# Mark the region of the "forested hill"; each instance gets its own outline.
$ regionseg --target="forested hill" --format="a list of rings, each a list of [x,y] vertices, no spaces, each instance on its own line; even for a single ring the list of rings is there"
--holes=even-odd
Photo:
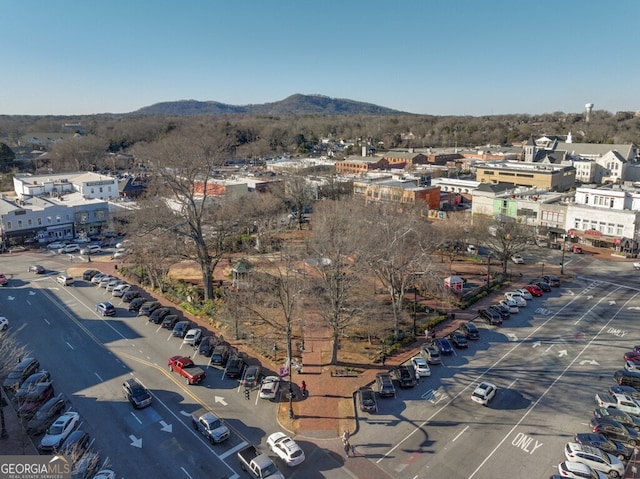
[[[142,108],[131,113],[137,115],[158,115],[177,116],[240,114],[259,115],[359,115],[397,115],[406,113],[372,104],[345,99],[338,99],[320,95],[309,95],[295,94],[283,100],[271,103],[237,106],[211,101],[181,100],[182,101],[163,102]]]

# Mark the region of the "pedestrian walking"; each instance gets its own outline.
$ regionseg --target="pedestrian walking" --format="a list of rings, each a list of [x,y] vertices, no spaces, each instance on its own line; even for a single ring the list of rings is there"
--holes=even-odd
[[[305,397],[307,396],[307,386],[305,381],[303,380],[301,384],[301,388],[302,396]]]
[[[349,442],[347,441],[344,442],[344,447],[345,455],[348,459],[349,456],[349,452],[351,451],[351,446]]]
[[[385,353],[382,353],[381,358],[381,363],[384,368],[386,361],[387,357]]]
[[[342,437],[343,444],[347,444],[349,441],[350,436],[350,432],[348,430],[344,430]]]

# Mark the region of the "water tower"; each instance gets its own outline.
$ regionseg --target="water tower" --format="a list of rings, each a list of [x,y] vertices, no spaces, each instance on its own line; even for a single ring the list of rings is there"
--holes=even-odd
[[[585,118],[586,122],[588,122],[590,117],[590,115],[594,105],[593,103],[589,103],[585,104],[586,115]]]

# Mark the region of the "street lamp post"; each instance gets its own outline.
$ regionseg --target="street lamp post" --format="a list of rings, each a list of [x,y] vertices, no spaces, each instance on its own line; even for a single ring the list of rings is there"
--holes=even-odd
[[[491,256],[489,253],[487,256],[487,288],[486,286],[487,294],[491,293],[490,292],[490,270],[491,260]]]
[[[294,419],[295,415],[293,409],[293,397],[292,376],[293,372],[292,355],[292,332],[291,321],[287,321],[287,354],[289,382],[288,387],[289,391],[289,408],[288,413],[289,419]]]
[[[562,249],[561,264],[560,262],[561,267],[561,271],[560,272],[562,276],[564,273],[564,262],[565,258],[566,242],[566,235],[564,235],[564,239]]]
[[[541,263],[541,277],[545,276],[544,275],[544,268],[545,264],[543,263]]]

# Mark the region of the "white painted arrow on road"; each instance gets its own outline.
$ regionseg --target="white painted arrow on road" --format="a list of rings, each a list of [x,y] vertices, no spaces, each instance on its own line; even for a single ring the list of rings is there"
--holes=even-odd
[[[568,293],[572,296],[576,295],[575,294],[572,290],[567,290]]]
[[[214,402],[222,404],[224,406],[228,405],[227,404],[223,397],[217,396],[214,397]]]
[[[135,447],[142,448],[142,438],[137,438],[133,435],[130,435],[129,437],[132,442],[130,445]]]
[[[36,292],[34,291],[29,291],[29,295],[34,296],[32,295],[36,295]]]
[[[160,423],[162,427],[161,426],[161,430],[166,432],[171,433],[172,431],[172,425],[165,422],[161,420]]]
[[[640,310],[640,307],[628,307],[628,310]]]
[[[568,354],[566,350],[563,350],[559,351],[559,357],[566,356]]]
[[[581,362],[580,360],[580,365],[584,365],[587,364],[596,366],[600,364],[597,361],[593,360],[582,360]]]
[[[609,303],[609,305],[616,305],[616,301],[614,300],[610,300]]]
[[[12,296],[8,296],[7,299],[8,301],[12,301],[16,298]]]
[[[509,339],[509,341],[511,341],[513,342],[518,340],[517,336],[513,333],[508,333],[506,334]]]
[[[189,417],[191,416],[191,414],[185,411],[181,410],[180,413],[180,414],[184,416]]]
[[[588,300],[594,299],[593,298],[593,296],[592,295],[589,295],[585,298]]]
[[[532,346],[534,348],[541,346],[541,342],[539,341],[535,341]]]

